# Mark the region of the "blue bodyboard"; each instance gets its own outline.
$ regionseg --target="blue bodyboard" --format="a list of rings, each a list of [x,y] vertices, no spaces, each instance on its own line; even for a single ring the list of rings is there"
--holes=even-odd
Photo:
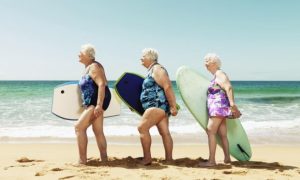
[[[115,90],[116,92],[124,103],[133,111],[142,116],[145,110],[144,109],[140,101],[140,97],[142,90],[142,86],[144,79],[142,76],[133,73],[125,72],[117,81],[115,85]]]

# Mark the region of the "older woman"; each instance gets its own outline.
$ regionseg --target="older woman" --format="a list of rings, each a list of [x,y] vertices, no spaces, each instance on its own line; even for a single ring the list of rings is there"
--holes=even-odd
[[[82,46],[79,56],[79,60],[85,67],[85,72],[83,76],[79,83],[82,94],[83,105],[85,108],[75,125],[75,131],[77,136],[77,140],[79,152],[79,164],[86,164],[87,160],[87,146],[88,140],[86,132],[87,129],[91,124],[95,135],[102,162],[107,160],[107,148],[106,139],[103,132],[103,113],[108,107],[110,101],[111,95],[109,89],[107,85],[107,81],[104,70],[103,66],[99,62],[95,61],[95,50],[93,46],[88,44]]]
[[[166,161],[172,161],[173,141],[169,131],[169,115],[177,116],[176,100],[174,93],[172,89],[172,85],[167,72],[163,66],[158,63],[158,54],[156,50],[149,48],[143,50],[142,55],[141,61],[142,65],[148,69],[148,73],[143,83],[142,88],[142,92],[140,98],[142,105],[145,110],[141,122],[138,127],[138,130],[140,134],[140,138],[143,150],[144,157],[141,163],[145,165],[150,165],[152,160],[150,149],[151,145],[151,137],[149,131],[152,126],[157,126],[159,132],[162,138],[165,150],[165,155]]]
[[[219,57],[215,54],[207,54],[204,58],[206,67],[209,72],[214,75],[214,77],[209,86],[208,91],[207,103],[209,119],[206,132],[207,131],[209,147],[209,158],[207,162],[200,163],[199,166],[209,167],[216,165],[215,157],[216,145],[216,140],[215,136],[217,132],[221,139],[223,149],[225,158],[224,159],[224,163],[230,163],[231,161],[229,153],[229,148],[227,136],[226,118],[237,118],[241,116],[241,114],[236,105],[234,100],[233,89],[228,77],[221,69],[221,62]]]

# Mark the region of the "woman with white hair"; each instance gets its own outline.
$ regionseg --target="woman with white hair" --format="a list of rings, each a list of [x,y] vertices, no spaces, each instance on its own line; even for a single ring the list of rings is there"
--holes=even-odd
[[[107,85],[107,80],[105,74],[104,68],[99,62],[95,61],[95,48],[90,44],[86,44],[81,47],[81,50],[79,56],[79,60],[85,67],[85,72],[81,79],[79,83],[82,95],[83,105],[85,108],[78,120],[75,124],[75,131],[77,136],[77,140],[79,152],[79,164],[86,164],[87,160],[87,146],[88,140],[86,132],[87,129],[91,124],[92,126],[100,153],[101,161],[107,161],[107,148],[106,139],[103,132],[103,112],[107,109],[110,102],[111,96],[109,89]]]
[[[209,118],[207,127],[206,131],[208,136],[209,152],[209,158],[207,162],[201,162],[198,166],[208,167],[216,165],[215,157],[216,145],[216,139],[215,135],[218,133],[222,143],[222,147],[224,152],[224,163],[231,163],[229,151],[229,146],[227,136],[226,118],[237,118],[241,116],[241,114],[236,105],[234,99],[233,89],[229,79],[227,75],[221,70],[221,62],[219,57],[215,54],[208,53],[204,58],[206,67],[209,72],[215,76],[208,87],[207,98],[207,105]]]
[[[177,114],[176,101],[174,93],[172,89],[172,85],[167,72],[163,66],[158,63],[158,54],[156,50],[149,48],[143,49],[141,61],[142,65],[148,69],[148,74],[143,83],[142,88],[142,92],[140,98],[142,105],[145,110],[141,122],[138,127],[138,130],[140,134],[140,138],[143,150],[143,159],[141,163],[144,165],[150,165],[152,161],[151,153],[150,149],[151,145],[151,137],[149,131],[152,126],[157,126],[159,132],[162,138],[165,150],[165,155],[166,161],[172,161],[173,141],[171,135],[169,131],[169,115],[176,116]]]

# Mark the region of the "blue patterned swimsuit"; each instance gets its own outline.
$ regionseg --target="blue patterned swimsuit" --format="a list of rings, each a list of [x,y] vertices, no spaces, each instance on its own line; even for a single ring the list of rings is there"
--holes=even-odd
[[[83,105],[86,107],[87,107],[91,105],[97,106],[98,92],[98,87],[97,85],[91,77],[87,74],[85,74],[81,79],[79,82],[79,84],[81,91],[81,96],[83,101]],[[109,89],[107,85],[105,88],[105,95],[102,108],[105,110],[108,108],[111,98],[111,94]]]
[[[163,110],[169,115],[170,115],[170,109],[169,104],[166,97],[165,93],[162,87],[161,87],[157,84],[152,76],[151,77],[153,66],[149,71],[148,75],[147,76],[143,82],[142,87],[142,92],[140,96],[140,100],[142,104],[142,105],[145,110],[151,107],[154,107],[159,108]]]

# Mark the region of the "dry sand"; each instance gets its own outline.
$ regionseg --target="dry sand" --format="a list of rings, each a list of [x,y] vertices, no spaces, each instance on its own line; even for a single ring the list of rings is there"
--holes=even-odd
[[[174,163],[168,164],[163,162],[164,152],[162,145],[157,144],[152,146],[153,163],[149,166],[143,166],[138,163],[138,157],[142,157],[142,150],[140,145],[108,145],[109,162],[105,163],[100,163],[96,144],[89,144],[88,149],[88,156],[89,158],[87,166],[75,166],[77,159],[77,147],[75,143],[63,144],[44,144],[40,143],[20,144],[14,144],[2,143],[0,146],[1,151],[0,160],[0,179],[73,179],[165,179],[245,179],[300,179],[300,146],[274,145],[253,145],[253,156],[250,162],[238,162],[233,159],[233,163],[229,165],[222,164],[223,155],[221,149],[217,147],[217,154],[218,166],[214,168],[198,168],[197,163],[208,157],[208,149],[207,145],[175,145],[174,150]]]

